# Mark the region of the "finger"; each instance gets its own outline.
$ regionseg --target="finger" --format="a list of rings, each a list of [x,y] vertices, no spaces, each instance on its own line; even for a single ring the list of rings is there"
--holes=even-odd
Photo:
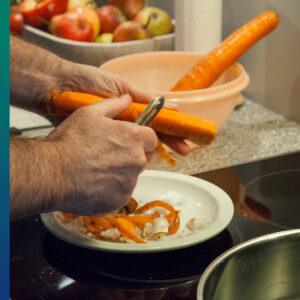
[[[97,110],[101,113],[101,115],[105,116],[109,118],[113,118],[122,112],[127,108],[128,108],[131,102],[131,98],[128,94],[124,94],[126,95],[123,95],[118,98],[111,98],[101,102],[89,106],[89,108]]]
[[[122,77],[114,74],[111,74],[110,81],[114,82],[115,88],[118,92],[118,95],[127,94],[129,94],[132,98],[133,102],[144,103],[149,103],[152,99],[153,97],[147,93],[141,90],[132,84]]]
[[[182,139],[174,137],[169,136],[167,135],[159,134],[159,138],[160,140],[174,151],[179,154],[185,156],[189,154],[190,152],[190,148],[186,142]]]
[[[103,71],[101,71],[102,76],[101,81],[101,87],[100,91],[95,90],[94,92],[99,95],[105,97],[119,97],[124,94],[129,94],[132,98],[133,102],[145,103],[149,103],[151,100],[151,95],[147,94],[128,82],[127,80],[120,76],[109,72]],[[104,85],[107,88],[103,88]],[[105,81],[105,84],[102,83]]]
[[[128,85],[128,92],[131,96],[133,100],[133,102],[141,103],[145,103],[146,104],[150,102],[153,98],[152,96],[144,92],[132,85]]]
[[[178,111],[179,109],[178,110],[178,105],[174,103],[168,102],[164,105],[165,110],[166,109],[168,109],[174,111]]]
[[[155,154],[155,152],[147,152],[146,154],[147,162],[151,161]]]
[[[144,149],[146,153],[155,151],[156,148],[158,143],[158,139],[156,134],[155,134],[154,130],[148,127],[143,126],[139,126],[142,133],[144,148]]]

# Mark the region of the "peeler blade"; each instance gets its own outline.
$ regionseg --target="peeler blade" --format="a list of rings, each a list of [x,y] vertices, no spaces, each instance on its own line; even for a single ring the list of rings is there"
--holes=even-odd
[[[165,98],[163,96],[159,96],[155,98],[154,98],[147,106],[145,109],[139,116],[135,122],[136,123],[143,126],[149,126],[155,117],[159,112],[164,105]]]

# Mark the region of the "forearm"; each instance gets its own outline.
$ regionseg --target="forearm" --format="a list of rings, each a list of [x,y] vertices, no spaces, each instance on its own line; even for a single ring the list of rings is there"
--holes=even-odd
[[[10,181],[11,203],[11,212],[12,218],[16,218],[31,214],[49,211],[52,207],[54,200],[59,200],[62,194],[62,177],[60,168],[59,157],[53,144],[49,142],[40,140],[34,140],[12,139],[10,145]]]
[[[10,53],[10,92],[11,104],[34,111],[39,112],[46,112],[46,105],[50,98],[51,90],[59,85],[59,81],[63,78],[65,73],[69,71],[67,69],[72,63],[62,59],[50,52],[44,49],[31,44],[17,37],[11,36],[10,39],[10,45],[11,49]]]

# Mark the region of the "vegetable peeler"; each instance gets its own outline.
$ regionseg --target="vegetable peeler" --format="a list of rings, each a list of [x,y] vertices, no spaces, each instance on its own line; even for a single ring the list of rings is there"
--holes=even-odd
[[[148,126],[150,125],[152,121],[159,112],[164,105],[165,98],[163,96],[159,96],[155,98],[154,98],[147,106],[145,109],[139,116],[136,120],[135,123],[136,123],[142,126]]]

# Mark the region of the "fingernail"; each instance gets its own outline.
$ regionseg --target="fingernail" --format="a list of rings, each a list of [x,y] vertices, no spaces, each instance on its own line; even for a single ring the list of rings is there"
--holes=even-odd
[[[185,155],[189,154],[191,150],[189,146],[187,144],[183,144],[182,147],[182,149],[185,153]]]
[[[168,109],[177,111],[178,109],[178,105],[174,103],[167,103],[163,106]]]

